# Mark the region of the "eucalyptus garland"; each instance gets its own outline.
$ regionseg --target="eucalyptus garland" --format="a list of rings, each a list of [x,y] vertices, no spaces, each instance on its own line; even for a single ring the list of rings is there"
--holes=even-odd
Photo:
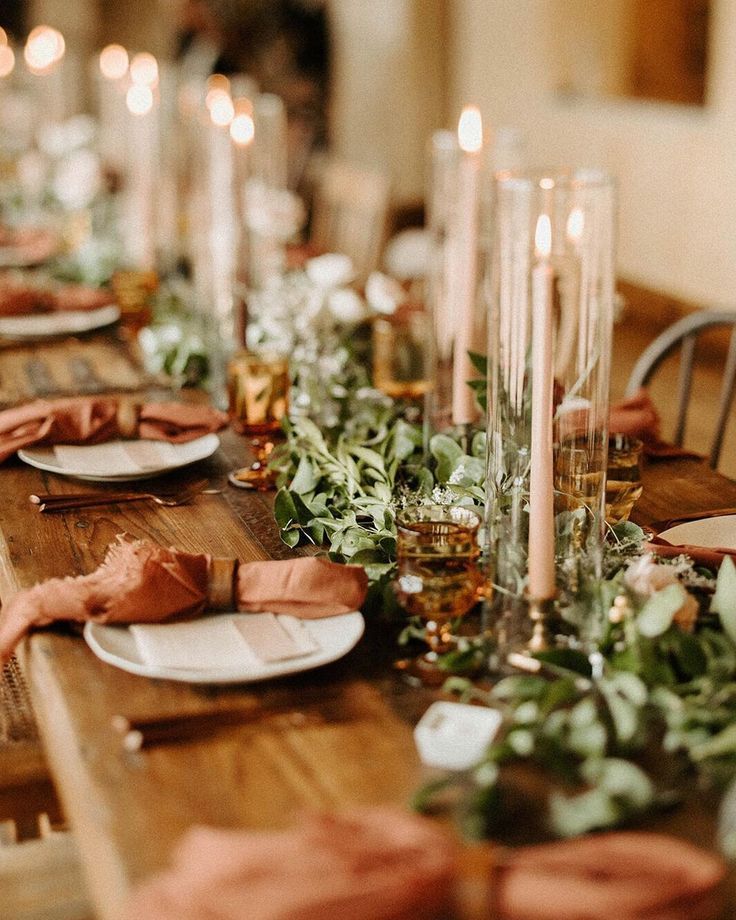
[[[736,566],[727,558],[717,576],[684,558],[659,562],[643,552],[643,532],[628,522],[611,529],[604,556],[604,578],[583,588],[596,593],[609,613],[594,674],[588,655],[569,647],[538,654],[540,673],[505,674],[490,687],[472,675],[493,656],[492,637],[464,638],[440,663],[449,676],[444,689],[458,698],[498,708],[504,716],[502,730],[475,769],[443,776],[417,792],[414,805],[422,811],[452,804],[466,833],[477,838],[495,833],[513,811],[519,793],[507,777],[522,765],[552,778],[542,823],[547,832],[568,836],[617,825],[651,809],[675,804],[688,788],[719,788],[736,775]],[[334,559],[363,565],[386,600],[396,552],[395,518],[403,503],[420,501],[484,504],[485,434],[478,431],[467,446],[445,434],[430,439],[427,464],[421,428],[404,420],[400,407],[371,389],[345,390],[338,424],[322,429],[307,417],[292,418],[273,463],[280,476],[274,511],[284,539],[291,547],[306,542],[325,547]],[[409,623],[400,636],[404,643],[423,639],[421,623]]]

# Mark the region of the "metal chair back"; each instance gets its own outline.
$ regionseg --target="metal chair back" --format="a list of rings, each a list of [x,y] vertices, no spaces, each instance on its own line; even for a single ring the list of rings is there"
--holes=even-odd
[[[646,387],[662,363],[673,353],[680,351],[680,358],[677,393],[677,420],[673,441],[678,446],[682,446],[685,434],[689,406],[691,397],[696,346],[699,336],[706,330],[721,327],[731,327],[732,331],[726,356],[721,385],[716,426],[710,448],[709,459],[710,466],[715,469],[718,465],[735,390],[736,378],[736,311],[703,311],[684,317],[662,332],[642,353],[632,371],[626,389],[626,396],[633,396],[641,387]]]

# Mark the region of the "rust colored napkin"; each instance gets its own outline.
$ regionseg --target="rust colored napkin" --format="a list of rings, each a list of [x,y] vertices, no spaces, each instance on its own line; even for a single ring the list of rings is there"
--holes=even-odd
[[[20,283],[2,278],[0,282],[0,316],[6,317],[63,311],[88,311],[95,310],[114,302],[114,297],[110,291],[74,284],[66,285],[56,290]]]
[[[641,388],[638,393],[613,405],[610,410],[609,423],[610,434],[625,434],[642,440],[645,454],[649,459],[682,458],[696,458],[701,459],[702,455],[675,446],[660,439],[660,416],[647,391]]]
[[[124,913],[123,920],[139,920],[144,917],[159,920],[335,920],[409,920],[414,917],[429,920],[444,913],[450,899],[454,849],[448,838],[429,822],[393,808],[373,808],[342,816],[314,815],[289,830],[263,832],[194,828],[187,833],[176,849],[171,868],[144,884],[133,896]]]
[[[53,400],[39,400],[0,412],[0,463],[20,449],[33,445],[74,444],[95,444],[121,437],[133,437],[174,442],[186,442],[218,430],[227,424],[227,415],[210,407],[170,402],[135,405],[128,400],[122,400],[112,397],[73,397]]]
[[[484,878],[475,878],[479,863],[471,851],[460,851],[437,826],[425,819],[395,809],[375,807],[340,816],[311,816],[287,831],[261,832],[196,828],[190,831],[175,850],[171,868],[143,884],[130,900],[123,920],[154,917],[158,920],[378,920],[429,920],[447,911],[456,889],[464,909],[457,915],[509,920],[711,920],[718,907],[718,887],[725,873],[722,861],[676,838],[646,833],[613,833],[511,851],[496,864],[481,865]]]
[[[715,548],[686,544],[673,544],[656,534],[650,541],[645,544],[645,549],[665,558],[673,558],[683,554],[689,556],[698,564],[711,568],[718,568],[726,555],[730,555],[736,562],[736,550],[727,548]]]
[[[499,889],[496,896],[500,917],[506,920],[643,920],[710,920],[717,915],[720,904],[719,887],[726,869],[718,858],[684,841],[670,836],[640,832],[619,832],[525,848],[514,852],[504,861],[499,874]]]
[[[13,260],[19,264],[39,264],[48,260],[56,253],[59,247],[59,239],[57,234],[50,230],[40,227],[14,228],[0,225],[0,249],[6,250]]]
[[[209,607],[289,614],[301,618],[321,618],[357,610],[363,603],[367,589],[367,577],[363,567],[343,565],[312,557],[281,561],[239,563],[235,560],[216,560],[206,554],[192,554],[160,547],[145,541],[127,541],[122,538],[110,547],[103,563],[90,574],[73,578],[53,578],[16,594],[0,612],[0,661],[8,659],[19,640],[33,627],[48,625],[55,620],[88,621],[107,623],[153,623],[194,617]]]

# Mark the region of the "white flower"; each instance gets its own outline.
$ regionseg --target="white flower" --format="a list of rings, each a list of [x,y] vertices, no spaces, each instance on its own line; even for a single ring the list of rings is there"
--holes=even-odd
[[[80,149],[72,152],[62,158],[55,169],[52,184],[54,194],[62,205],[72,210],[81,209],[89,206],[99,192],[102,184],[100,162],[96,154],[86,149]]]
[[[672,584],[680,582],[676,570],[670,565],[658,564],[651,553],[640,557],[630,564],[624,575],[624,581],[628,588],[641,596],[648,597]],[[698,604],[692,594],[683,590],[684,600],[681,606],[674,615],[674,622],[684,630],[689,631],[693,629],[698,613]]]
[[[328,296],[327,302],[328,308],[333,317],[339,322],[347,324],[356,324],[362,321],[366,315],[365,303],[357,293],[347,288],[332,291]]]
[[[394,313],[399,305],[407,300],[406,292],[396,280],[379,272],[372,272],[367,279],[365,290],[366,299],[372,310],[380,314],[389,315]]]
[[[262,235],[285,241],[296,234],[303,224],[305,217],[304,205],[299,197],[288,191],[269,187],[259,180],[251,179],[246,185],[244,193],[245,221],[250,229]]]
[[[308,260],[305,264],[306,275],[311,282],[320,288],[328,290],[344,286],[354,278],[355,270],[351,259],[346,255],[335,253],[327,253],[327,254]]]
[[[652,554],[645,554],[632,562],[628,567],[624,576],[626,586],[639,595],[648,596],[678,581],[677,575],[671,566],[658,564]]]

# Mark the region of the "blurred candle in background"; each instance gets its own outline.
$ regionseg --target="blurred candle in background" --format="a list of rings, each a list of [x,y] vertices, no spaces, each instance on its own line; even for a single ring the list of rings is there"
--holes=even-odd
[[[457,196],[452,246],[453,260],[452,307],[454,316],[454,345],[453,368],[452,419],[454,425],[469,424],[477,417],[474,394],[467,382],[473,375],[473,369],[467,353],[473,346],[473,335],[477,278],[479,211],[479,184],[483,145],[483,128],[480,110],[473,105],[463,108],[458,125],[458,141],[461,153],[458,167]]]
[[[121,141],[126,122],[126,95],[129,79],[129,56],[125,48],[116,44],[111,44],[102,49],[97,59],[94,75],[97,92],[98,120],[98,148],[104,164],[120,170],[123,166],[125,152],[124,145]]]
[[[126,127],[126,154],[124,204],[121,226],[121,232],[124,256],[129,267],[137,269],[154,269],[156,265],[157,188],[159,165],[159,129],[156,97],[153,87],[158,83],[158,65],[153,56],[140,54],[133,58],[130,65],[131,82],[125,97],[127,110]]]
[[[28,70],[35,78],[34,88],[38,97],[40,110],[45,118],[55,121],[63,121],[68,115],[66,88],[62,66],[66,48],[64,37],[58,30],[46,25],[40,25],[30,31],[24,47],[24,59]]]

